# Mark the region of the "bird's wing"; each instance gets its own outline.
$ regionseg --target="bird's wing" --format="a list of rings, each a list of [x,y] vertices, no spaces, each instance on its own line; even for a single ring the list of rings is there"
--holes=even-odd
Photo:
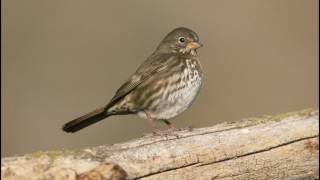
[[[172,56],[165,54],[161,54],[163,55],[153,55],[145,61],[129,79],[119,88],[114,96],[106,107],[106,109],[110,108],[112,106],[119,100],[141,84],[141,83],[145,81],[149,78],[161,71],[165,70],[167,67],[170,60]]]

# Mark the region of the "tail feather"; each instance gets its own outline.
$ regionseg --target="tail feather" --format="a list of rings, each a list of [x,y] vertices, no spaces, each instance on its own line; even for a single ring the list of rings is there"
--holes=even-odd
[[[73,133],[82,129],[90,125],[100,121],[111,115],[107,113],[106,114],[105,108],[100,108],[85,115],[75,119],[65,124],[62,129],[64,129],[62,130],[69,133]]]

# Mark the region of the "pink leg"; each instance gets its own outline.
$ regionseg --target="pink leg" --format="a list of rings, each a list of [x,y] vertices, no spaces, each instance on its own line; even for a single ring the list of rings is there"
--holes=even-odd
[[[162,136],[175,135],[171,133],[172,131],[176,130],[169,121],[165,120],[164,121],[170,128],[170,130],[168,131],[162,131],[156,127],[156,125],[153,119],[148,112],[145,111],[147,118],[148,121],[152,129],[153,134]]]
[[[158,129],[157,128],[155,123],[153,119],[148,112],[144,111],[147,117],[147,119],[152,129],[152,132],[155,134],[159,134],[160,130]]]
[[[175,125],[174,127],[172,123],[167,120],[162,120],[165,124],[169,126],[169,131],[175,131],[186,130],[191,131],[194,129],[192,127],[184,128],[176,128]]]
[[[165,124],[169,126],[169,130],[175,131],[176,130],[180,130],[178,128],[174,127],[172,123],[167,120],[162,120]]]

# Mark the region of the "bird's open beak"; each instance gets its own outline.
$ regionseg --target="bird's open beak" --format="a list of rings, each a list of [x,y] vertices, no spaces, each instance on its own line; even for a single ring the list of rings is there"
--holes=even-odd
[[[187,44],[187,48],[190,49],[195,49],[199,48],[203,46],[200,42],[191,42]]]

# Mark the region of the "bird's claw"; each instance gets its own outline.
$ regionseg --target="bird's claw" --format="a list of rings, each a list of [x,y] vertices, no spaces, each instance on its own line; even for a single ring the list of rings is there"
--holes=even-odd
[[[172,129],[174,128],[170,128],[166,130],[161,130],[157,129],[153,130],[153,135],[159,136],[163,136],[167,137],[170,136],[174,136],[178,138],[179,136],[179,135],[175,133],[178,129],[176,128]]]

